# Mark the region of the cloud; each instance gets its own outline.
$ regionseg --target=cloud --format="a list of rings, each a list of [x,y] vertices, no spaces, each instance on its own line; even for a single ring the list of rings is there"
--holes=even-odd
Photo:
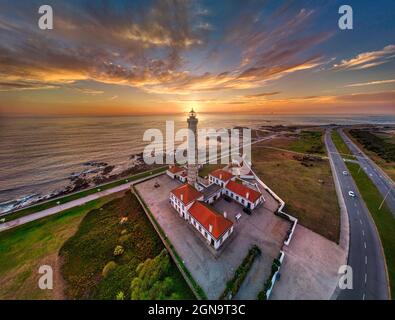
[[[257,98],[271,96],[276,95],[281,93],[280,91],[276,91],[274,92],[265,92],[257,94],[247,95],[243,96],[246,98]]]
[[[365,69],[381,65],[388,62],[395,57],[395,45],[392,44],[385,47],[381,50],[369,52],[362,53],[351,59],[347,60],[342,60],[341,63],[334,65],[334,69],[343,70],[341,69],[350,70],[358,70]]]
[[[75,3],[56,2],[55,29],[49,32],[39,30],[30,12],[37,11],[33,3],[23,3],[5,2],[0,9],[4,14],[0,16],[0,34],[3,40],[0,44],[0,80],[8,84],[1,86],[2,90],[15,90],[49,88],[56,88],[72,84],[78,81],[90,80],[103,83],[135,87],[150,93],[188,95],[195,92],[258,88],[267,82],[277,80],[291,73],[314,69],[326,62],[321,54],[310,54],[309,50],[330,37],[329,33],[310,34],[310,24],[315,12],[307,9],[295,10],[286,6],[266,19],[250,19],[262,10],[262,2],[251,2],[245,5],[236,22],[229,18],[229,26],[219,44],[221,54],[226,54],[225,47],[232,45],[239,58],[234,65],[223,66],[222,70],[198,73],[187,68],[189,55],[199,50],[209,51],[209,39],[217,27],[206,20],[212,14],[198,2],[185,0],[162,0],[140,6],[133,2],[120,2],[118,6],[110,5],[108,1]],[[20,21],[16,21],[8,12],[18,11]],[[204,60],[202,64],[211,62]]]
[[[373,85],[379,85],[386,84],[395,83],[395,79],[391,79],[389,80],[381,80],[368,82],[360,83],[351,84],[344,86],[347,87],[357,87]]]

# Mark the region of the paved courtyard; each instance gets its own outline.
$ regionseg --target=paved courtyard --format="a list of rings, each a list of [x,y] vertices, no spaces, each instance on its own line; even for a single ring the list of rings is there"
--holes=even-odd
[[[255,261],[248,275],[235,298],[240,299],[256,299],[258,292],[262,289],[264,282],[270,273],[272,260],[277,257],[290,224],[272,213],[277,209],[278,204],[268,193],[264,193],[266,202],[255,210],[251,216],[246,215],[239,204],[233,202],[229,203],[222,199],[215,203],[214,207],[220,212],[226,211],[229,219],[235,221],[236,213],[242,213],[241,219],[235,223],[235,230],[231,239],[225,243],[220,255],[216,257],[210,252],[205,243],[186,221],[182,219],[170,205],[168,199],[170,191],[181,184],[165,175],[162,175],[137,185],[136,187],[166,234],[183,260],[186,266],[196,280],[206,293],[209,299],[217,299],[225,288],[226,282],[231,279],[235,271],[246,255],[252,245],[257,244],[262,251],[262,255]],[[160,184],[159,188],[153,187],[156,182]]]
[[[294,236],[289,247],[284,248],[286,255],[281,270],[281,278],[275,285],[271,297],[272,300],[327,300],[331,299],[338,283],[338,269],[346,260],[346,254],[348,253],[335,243],[300,225],[298,225],[295,230]]]

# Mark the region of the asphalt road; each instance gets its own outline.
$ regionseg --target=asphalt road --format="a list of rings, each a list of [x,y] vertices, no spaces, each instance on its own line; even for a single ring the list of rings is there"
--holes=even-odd
[[[8,230],[32,221],[34,221],[48,216],[53,215],[68,209],[79,206],[83,205],[89,202],[111,194],[115,193],[129,189],[132,185],[162,174],[164,173],[162,172],[140,179],[136,180],[132,182],[126,183],[119,186],[95,193],[72,201],[34,213],[30,214],[14,220],[0,224],[0,232]]]
[[[343,300],[371,300],[388,299],[388,287],[384,256],[382,251],[380,239],[370,214],[359,192],[352,177],[348,174],[344,176],[343,172],[348,172],[345,164],[342,158],[337,152],[336,148],[332,141],[329,131],[325,133],[325,142],[328,148],[330,157],[334,165],[346,207],[348,215],[350,227],[350,239],[349,248],[348,265],[352,267],[353,273],[353,289],[349,289],[341,290],[338,299]],[[353,191],[357,197],[349,197],[348,191]]]
[[[382,171],[372,160],[363,153],[341,129],[337,130],[351,151],[357,158],[361,166],[381,193],[383,197],[386,197],[386,202],[392,213],[395,217],[395,189],[394,182],[386,175]]]

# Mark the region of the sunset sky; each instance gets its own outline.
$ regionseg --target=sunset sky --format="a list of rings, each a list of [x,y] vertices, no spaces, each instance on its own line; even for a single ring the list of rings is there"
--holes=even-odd
[[[0,0],[0,114],[26,114],[30,115],[63,114],[101,115],[171,113],[184,112],[191,107],[203,112],[298,114],[395,114],[395,1],[387,0],[365,1],[311,1],[230,1],[188,1],[184,0],[138,1],[17,1]],[[344,4],[352,5],[354,12],[354,30],[344,31],[338,29],[338,8]],[[37,23],[39,18],[38,9],[41,4],[50,4],[54,11],[54,30],[39,30]]]

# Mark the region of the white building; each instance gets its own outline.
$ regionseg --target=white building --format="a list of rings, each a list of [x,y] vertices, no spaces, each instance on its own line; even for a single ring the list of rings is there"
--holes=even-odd
[[[258,191],[247,186],[243,184],[241,180],[239,181],[234,181],[232,180],[227,183],[224,189],[224,194],[235,200],[245,207],[251,209],[255,209],[260,203],[264,202],[264,198],[262,194]]]
[[[169,167],[166,172],[166,173],[169,177],[173,179],[177,179],[182,182],[185,183],[187,180],[187,173],[185,169],[181,167],[175,165],[173,166],[169,166]]]
[[[222,187],[223,187],[231,180],[236,178],[229,172],[222,169],[218,169],[212,172],[208,175],[210,183],[214,183]]]
[[[216,251],[233,232],[233,222],[226,217],[226,213],[223,215],[217,212],[211,207],[204,202],[204,195],[189,184],[185,184],[171,191],[170,196],[170,203],[180,216],[187,221],[204,237],[208,244],[212,246]]]

